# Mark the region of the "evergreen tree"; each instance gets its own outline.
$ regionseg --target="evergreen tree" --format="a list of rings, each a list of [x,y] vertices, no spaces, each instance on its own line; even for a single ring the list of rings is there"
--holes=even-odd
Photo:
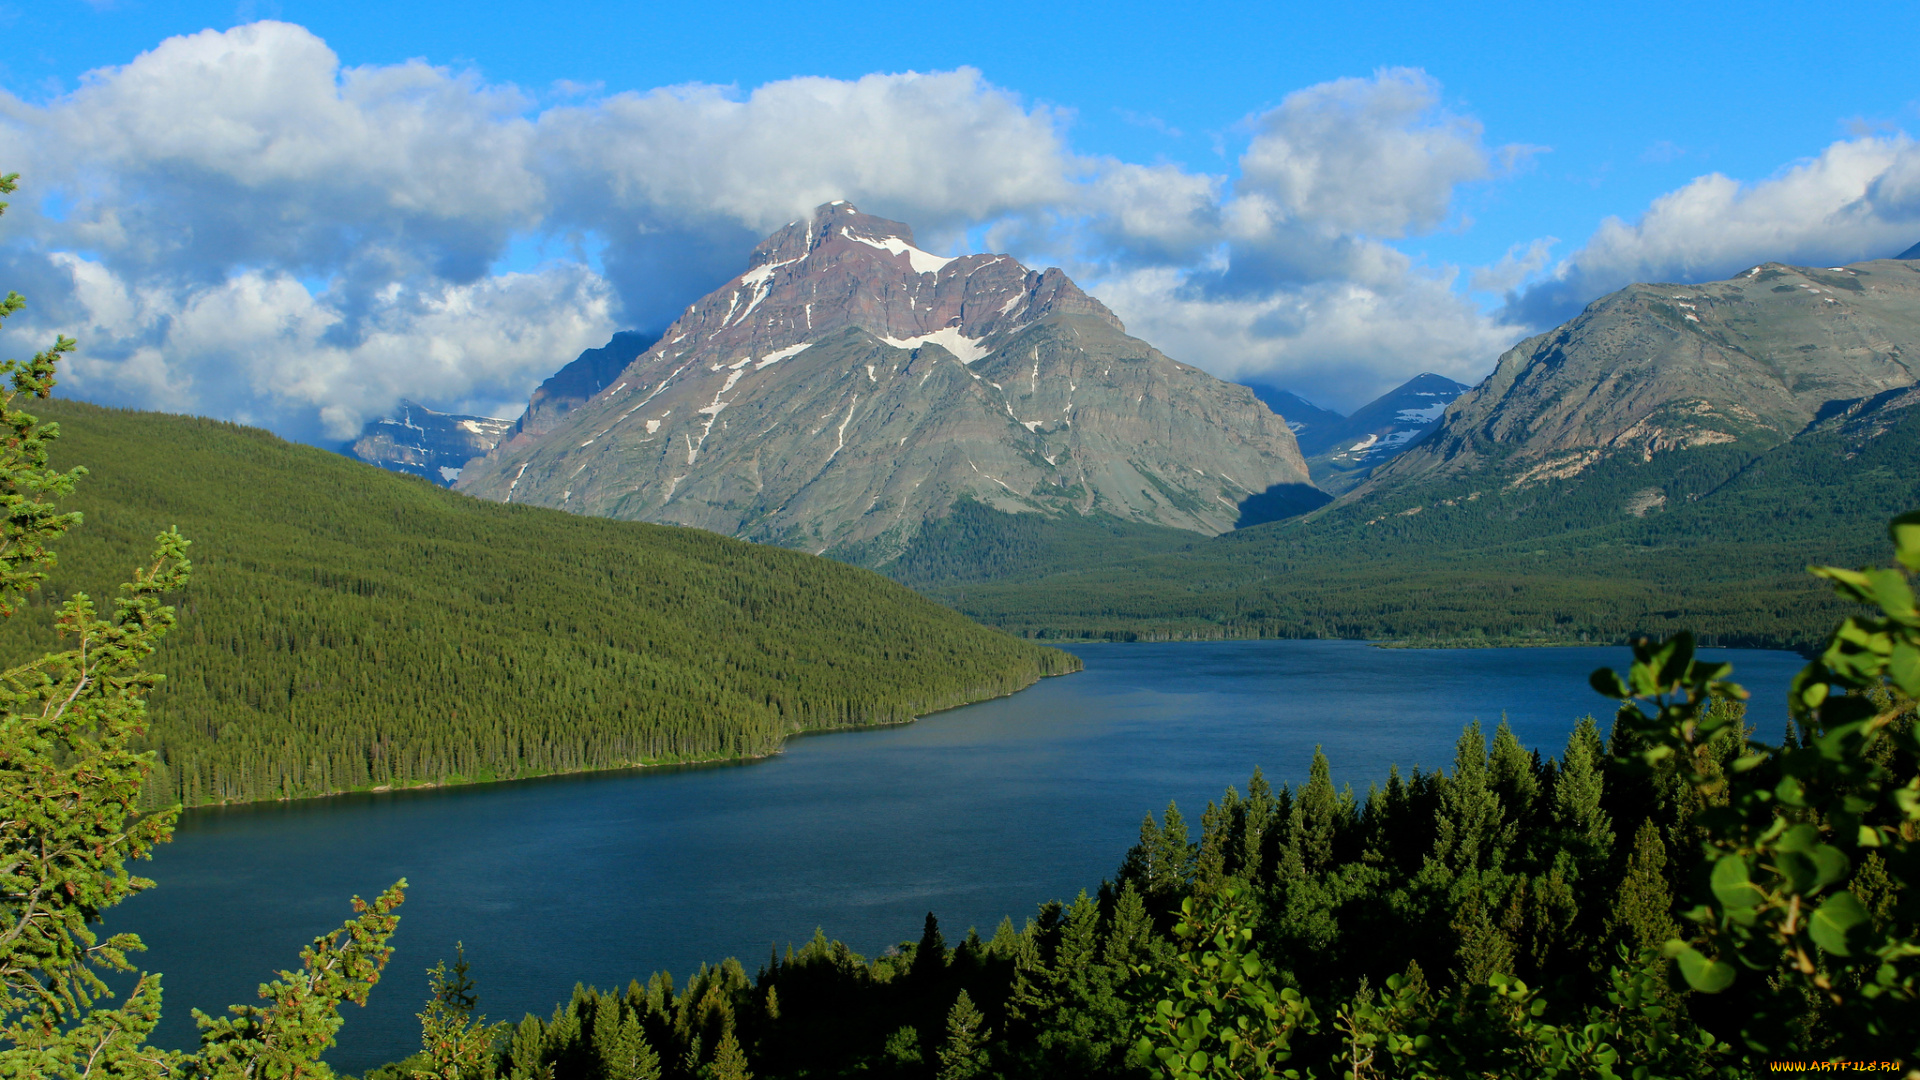
[[[918,985],[929,985],[943,976],[948,965],[949,955],[935,915],[930,911],[926,916],[921,937],[915,950],[909,976]]]
[[[984,1019],[964,989],[959,993],[946,1018],[946,1039],[938,1053],[939,1064],[938,1080],[968,1080],[985,1075],[988,1067],[986,1045],[991,1033],[982,1026]]]
[[[1436,823],[1437,837],[1431,861],[1450,879],[1500,865],[1517,832],[1493,786],[1485,740],[1477,721],[1470,724],[1457,742],[1454,773],[1440,786],[1440,802]]]
[[[511,1080],[531,1080],[540,1075],[544,1064],[543,1055],[545,1040],[544,1024],[531,1013],[525,1015],[515,1030],[507,1049],[502,1069]]]
[[[748,1069],[748,1061],[745,1053],[734,1033],[729,1030],[719,1041],[712,1061],[707,1071],[703,1074],[704,1080],[752,1080],[753,1075]]]
[[[1678,935],[1678,928],[1672,916],[1673,896],[1665,871],[1667,856],[1659,829],[1651,819],[1645,819],[1636,833],[1633,851],[1613,909],[1612,926],[1615,933],[1623,937],[1634,951],[1657,950]]]
[[[1494,735],[1489,763],[1489,781],[1511,820],[1517,823],[1528,819],[1538,792],[1537,759],[1521,746],[1503,715]]]
[[[484,1017],[474,1016],[477,1000],[462,944],[456,944],[457,960],[450,972],[443,960],[428,972],[431,992],[426,1010],[420,1013],[424,1067],[413,1073],[417,1080],[493,1080],[496,1070],[494,1041],[507,1025],[486,1026]]]
[[[146,1044],[162,1006],[158,976],[138,975],[117,1008],[102,1004],[111,995],[99,972],[134,972],[128,955],[145,947],[135,934],[115,933],[102,940],[95,930],[105,910],[154,883],[127,873],[126,860],[146,857],[173,834],[174,810],[136,815],[142,789],[155,767],[155,755],[140,748],[147,734],[146,699],[160,678],[140,668],[177,620],[161,597],[187,584],[186,540],[169,528],[103,618],[85,592],[71,594],[57,609],[52,626],[69,648],[17,664],[0,675],[0,1075],[39,1078],[328,1077],[321,1054],[333,1044],[343,1001],[363,1002],[387,961],[405,884],[398,883],[371,903],[354,898],[355,918],[301,951],[302,967],[260,988],[265,1005],[232,1007],[227,1018],[194,1014],[202,1032],[200,1051],[185,1055]],[[60,432],[22,409],[23,401],[50,397],[59,361],[76,343],[62,336],[28,363],[0,362],[0,553],[0,618],[17,614],[53,564],[52,545],[80,521],[57,504],[85,470],[49,469],[48,446]],[[17,313],[26,302],[12,291],[0,300],[0,320]],[[0,194],[15,191],[16,175],[0,176]]]
[[[1554,784],[1554,821],[1563,834],[1574,839],[1583,869],[1603,865],[1611,850],[1614,837],[1611,822],[1602,804],[1604,777],[1600,767],[1604,752],[1597,725],[1592,716],[1582,719],[1570,736]]]
[[[599,1080],[661,1080],[661,1061],[646,1038],[638,1018],[633,1011],[616,1008],[605,1016],[596,1015],[592,1041]]]

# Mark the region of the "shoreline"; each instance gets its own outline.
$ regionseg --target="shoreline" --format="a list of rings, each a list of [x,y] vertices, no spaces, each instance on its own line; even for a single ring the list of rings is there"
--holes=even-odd
[[[689,769],[751,764],[780,756],[791,739],[816,735],[837,734],[907,726],[927,717],[985,702],[1010,697],[1038,684],[1041,680],[1080,673],[1084,667],[1063,671],[1039,673],[1035,679],[1007,692],[991,694],[909,716],[905,719],[801,729],[782,735],[779,747],[765,754],[718,756],[684,760],[666,760],[488,778],[456,778],[399,785],[390,784],[352,788],[319,794],[240,800],[207,801],[189,806],[180,804],[147,813],[168,809],[183,813],[309,802],[358,795],[393,795],[624,772],[636,772],[653,769]]]

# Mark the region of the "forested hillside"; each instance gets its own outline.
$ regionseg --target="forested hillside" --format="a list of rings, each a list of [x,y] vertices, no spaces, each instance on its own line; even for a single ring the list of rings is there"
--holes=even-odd
[[[40,401],[34,412],[62,424],[53,464],[91,470],[63,506],[84,512],[86,522],[63,541],[58,567],[27,613],[0,629],[0,648],[15,658],[48,648],[50,608],[80,589],[104,604],[164,527],[175,526],[193,542],[194,580],[176,601],[182,619],[157,667],[168,679],[153,696],[150,744],[162,757],[143,801],[188,804],[315,795],[367,787],[513,778],[555,772],[769,754],[793,731],[897,721],[1023,687],[1041,676],[1076,669],[1074,658],[987,630],[866,570],[688,529],[584,518],[554,511],[482,502],[232,423]]]

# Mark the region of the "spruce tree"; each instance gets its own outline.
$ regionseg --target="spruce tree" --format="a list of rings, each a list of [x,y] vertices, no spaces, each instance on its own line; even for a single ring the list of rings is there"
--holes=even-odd
[[[462,945],[456,944],[457,960],[450,972],[443,960],[429,971],[430,995],[425,1011],[418,1014],[422,1028],[422,1048],[426,1066],[413,1072],[417,1080],[493,1080],[496,1069],[494,1042],[507,1025],[487,1026],[483,1016],[474,1016],[477,999]]]
[[[1619,888],[1611,922],[1614,934],[1624,938],[1633,950],[1659,949],[1668,941],[1678,936],[1678,928],[1672,916],[1673,896],[1665,871],[1667,859],[1666,849],[1658,828],[1651,819],[1645,819],[1636,833],[1633,852],[1628,862],[1626,874]]]
[[[714,1057],[704,1075],[705,1080],[752,1080],[753,1075],[748,1068],[749,1063],[744,1050],[733,1032],[727,1031],[716,1046]]]
[[[1614,837],[1610,818],[1603,807],[1604,777],[1601,767],[1604,751],[1595,720],[1589,716],[1582,719],[1570,736],[1554,784],[1554,821],[1561,833],[1575,842],[1582,871],[1592,870],[1604,865],[1610,855]]]
[[[959,993],[946,1018],[946,1040],[938,1052],[940,1067],[937,1080],[971,1080],[986,1074],[988,1065],[986,1045],[991,1033],[982,1027],[984,1018],[963,988]]]
[[[935,915],[929,911],[925,918],[922,935],[917,945],[908,976],[917,984],[924,986],[944,975],[948,962],[948,952]]]
[[[1490,785],[1499,796],[1510,820],[1521,823],[1527,820],[1538,792],[1537,763],[1534,755],[1521,746],[1503,715],[1494,735],[1489,763]]]

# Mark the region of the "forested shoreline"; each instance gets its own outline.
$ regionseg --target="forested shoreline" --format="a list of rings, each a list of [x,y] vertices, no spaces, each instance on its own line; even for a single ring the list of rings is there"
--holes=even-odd
[[[1476,721],[1461,732],[1451,770],[1392,774],[1363,794],[1332,785],[1330,761],[1316,753],[1306,784],[1272,787],[1259,772],[1203,809],[1195,837],[1177,805],[1148,818],[1111,879],[1069,901],[1047,901],[1021,927],[1006,919],[986,938],[972,930],[950,947],[933,912],[920,933],[869,959],[822,933],[749,969],[732,957],[695,973],[681,986],[665,971],[609,989],[580,986],[550,1014],[496,1027],[483,1073],[521,1080],[678,1080],[838,1076],[1080,1078],[1170,1075],[1152,1055],[1154,1006],[1193,947],[1177,928],[1209,919],[1252,931],[1239,958],[1254,957],[1294,1015],[1285,1076],[1614,1075],[1593,1059],[1549,1068],[1541,1027],[1609,1018],[1619,1076],[1744,1077],[1779,1054],[1741,1044],[1754,1015],[1779,1019],[1787,1045],[1855,1057],[1912,1054],[1920,1023],[1874,1037],[1842,1025],[1833,1006],[1807,994],[1781,1019],[1777,993],[1748,983],[1745,993],[1694,993],[1662,947],[1685,934],[1681,899],[1704,886],[1699,817],[1716,799],[1677,773],[1663,777],[1635,765],[1646,742],[1616,722],[1608,734],[1589,716],[1553,759],[1525,750],[1504,723],[1488,737]],[[1912,938],[1916,904],[1876,853],[1855,868],[1852,886],[1875,932]],[[1723,773],[1760,748],[1738,702],[1720,701],[1718,721],[1743,734],[1703,755],[1703,767]],[[1888,739],[1874,755],[1900,778],[1920,778],[1920,757]],[[429,1053],[370,1073],[365,1080],[405,1080],[433,1062]],[[1911,746],[1916,712],[1908,700],[1888,730]],[[1777,751],[1813,745],[1815,733],[1789,723]],[[1282,1075],[1274,1072],[1193,1072],[1205,1076]]]
[[[357,790],[507,779],[582,771],[767,756],[792,733],[893,723],[1015,691],[1046,675],[1078,670],[1077,658],[984,628],[868,571],[696,530],[589,518],[553,511],[483,502],[232,423],[51,401],[36,406],[43,420],[61,423],[53,461],[84,463],[89,471],[68,502],[86,521],[63,545],[59,567],[0,633],[0,653],[22,657],[52,645],[51,616],[76,591],[102,597],[143,556],[154,532],[178,525],[203,572],[177,598],[181,623],[161,661],[145,745],[159,755],[141,802],[148,808],[308,797]]]

